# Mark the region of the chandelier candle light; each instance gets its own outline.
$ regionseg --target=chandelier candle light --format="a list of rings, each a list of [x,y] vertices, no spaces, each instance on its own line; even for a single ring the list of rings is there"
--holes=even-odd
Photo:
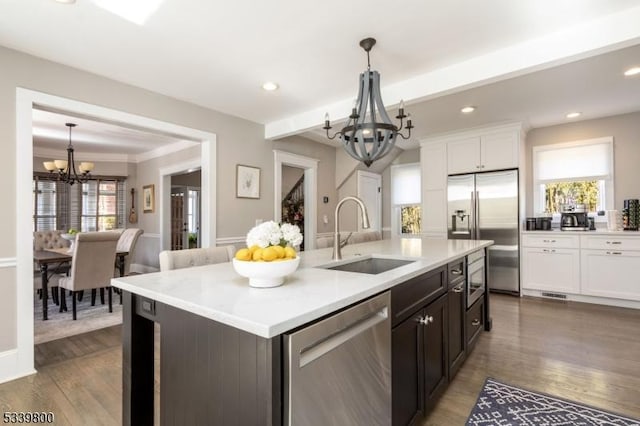
[[[58,173],[58,180],[66,183],[72,185],[77,182],[80,183],[86,183],[90,177],[90,173],[94,168],[94,162],[81,162],[78,167],[82,174],[78,177],[74,160],[74,150],[71,137],[72,129],[77,124],[71,123],[64,124],[69,127],[69,144],[67,148],[67,160],[61,160],[47,161],[43,162],[44,167],[52,174],[56,170]]]
[[[360,46],[367,52],[367,70],[360,74],[358,95],[351,113],[345,126],[331,137],[328,132],[331,128],[329,114],[325,114],[325,127],[327,137],[331,140],[338,136],[348,154],[357,160],[362,162],[368,167],[376,160],[386,155],[394,147],[397,135],[409,140],[413,126],[410,114],[404,114],[404,103],[401,99],[396,119],[400,120],[399,125],[395,125],[388,116],[381,98],[380,89],[380,74],[376,71],[371,71],[369,53],[377,41],[372,38],[366,38],[360,42]],[[406,136],[399,132],[403,129],[403,121],[406,117],[405,128],[409,131]]]

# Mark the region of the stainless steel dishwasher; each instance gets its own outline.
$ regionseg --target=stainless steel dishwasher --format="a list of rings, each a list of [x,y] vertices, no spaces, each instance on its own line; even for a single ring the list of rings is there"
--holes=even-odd
[[[321,425],[382,425],[387,426],[391,424],[391,349],[390,294],[386,292],[311,325],[284,336],[285,354],[285,424],[292,426]]]

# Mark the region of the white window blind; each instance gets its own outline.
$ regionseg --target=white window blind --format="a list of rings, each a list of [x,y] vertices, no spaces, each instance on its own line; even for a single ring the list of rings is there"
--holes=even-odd
[[[586,180],[610,179],[613,171],[613,145],[612,138],[602,138],[598,139],[564,144],[556,144],[548,146],[539,146],[534,148],[534,172],[535,180],[539,183],[566,181],[581,179]]]
[[[396,205],[420,204],[421,200],[421,172],[419,163],[397,165],[391,166],[392,203]]]

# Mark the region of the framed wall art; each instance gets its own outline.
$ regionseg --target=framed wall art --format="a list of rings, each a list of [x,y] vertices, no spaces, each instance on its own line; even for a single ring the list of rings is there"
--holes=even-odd
[[[142,203],[143,207],[143,213],[153,213],[155,206],[155,200],[154,185],[152,184],[143,186],[143,192],[142,190],[143,199]]]
[[[261,168],[238,164],[236,170],[236,197],[241,198],[260,199],[260,176]]]

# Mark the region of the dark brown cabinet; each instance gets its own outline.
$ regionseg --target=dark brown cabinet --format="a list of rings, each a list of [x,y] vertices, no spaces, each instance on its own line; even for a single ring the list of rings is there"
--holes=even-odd
[[[484,327],[485,311],[484,299],[478,299],[466,313],[465,328],[466,337],[467,343],[466,341],[467,350],[470,351],[476,343],[477,339]]]
[[[464,258],[454,262],[450,263],[448,267],[448,278],[449,282],[448,289],[448,326],[449,330],[448,365],[448,377],[451,381],[464,361],[466,356],[465,323],[466,302],[465,297],[465,285],[466,281],[465,264]]]
[[[447,374],[448,360],[447,354],[448,350],[448,316],[447,295],[445,294],[437,300],[426,307],[424,311],[424,325],[422,326],[424,353],[425,413],[429,411],[446,388],[448,384],[448,372]]]
[[[448,326],[446,285],[447,270],[443,267],[413,279],[391,290],[394,325],[392,332],[392,399],[393,425],[406,425],[415,424],[435,402],[447,386],[447,350]]]

